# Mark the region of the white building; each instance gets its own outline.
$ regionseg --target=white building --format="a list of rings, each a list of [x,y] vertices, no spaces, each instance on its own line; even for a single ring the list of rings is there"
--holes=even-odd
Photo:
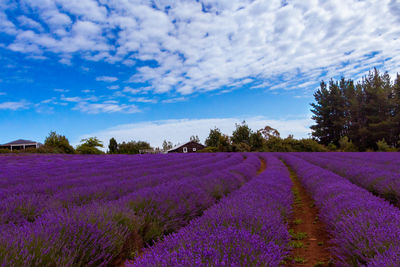
[[[24,150],[28,148],[38,148],[43,145],[41,143],[29,140],[24,140],[20,139],[8,143],[6,144],[0,145],[0,149],[10,149],[11,151],[16,150]]]

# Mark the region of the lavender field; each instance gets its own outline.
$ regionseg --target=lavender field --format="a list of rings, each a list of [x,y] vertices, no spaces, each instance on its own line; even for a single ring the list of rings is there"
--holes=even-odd
[[[0,266],[279,266],[301,264],[312,266],[400,266],[400,155],[396,153],[194,153],[190,154],[144,155],[44,155],[26,154],[0,155]],[[296,233],[293,226],[307,222],[296,217],[296,210],[301,204],[297,192],[298,183],[313,200],[312,205],[318,212],[318,218],[312,218],[314,224],[324,228],[329,242],[325,244],[311,233]],[[310,247],[313,242],[331,256],[316,260],[303,253],[299,244]]]

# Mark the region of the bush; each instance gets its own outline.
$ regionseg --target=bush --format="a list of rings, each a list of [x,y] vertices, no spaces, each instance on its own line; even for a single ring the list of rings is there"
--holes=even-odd
[[[198,151],[198,152],[207,153],[211,153],[218,152],[218,148],[216,147],[208,146],[210,147],[206,147],[203,149]]]
[[[376,143],[377,145],[377,151],[384,152],[396,152],[397,150],[396,148],[392,147],[391,147],[386,143],[385,139],[383,139],[381,140]]]
[[[84,142],[76,148],[77,152],[81,154],[104,154],[104,152],[103,152],[96,147],[103,147],[103,145],[101,141],[96,138],[98,137],[89,137],[91,138],[82,139],[81,142]]]
[[[357,148],[347,136],[343,136],[339,141],[340,150],[344,152],[357,152],[358,150]]]
[[[90,146],[86,144],[81,144],[83,145],[79,145],[76,150],[79,154],[104,154],[104,152],[100,150],[95,147]]]
[[[46,137],[44,146],[47,147],[43,150],[53,151],[48,153],[64,153],[71,154],[75,153],[74,148],[70,145],[69,141],[65,136],[57,134],[56,132],[50,132],[48,137]],[[43,153],[47,153],[49,152],[45,152]]]

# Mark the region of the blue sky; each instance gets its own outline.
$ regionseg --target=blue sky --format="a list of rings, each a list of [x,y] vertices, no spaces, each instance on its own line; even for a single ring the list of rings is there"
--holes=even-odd
[[[349,78],[358,79],[374,66],[393,74],[400,70],[400,0],[366,1],[347,0],[335,1],[300,0],[292,1],[190,1],[56,0],[6,1],[0,1],[0,144],[22,137],[42,142],[51,129],[65,135],[76,145],[82,137],[97,136],[106,143],[113,135],[118,141],[145,140],[158,147],[164,138],[176,143],[185,141],[193,134],[198,134],[203,142],[210,128],[217,127],[229,135],[235,124],[245,119],[254,131],[268,124],[276,128],[284,135],[293,134],[297,137],[308,137],[311,123],[309,105],[313,100],[312,94],[322,79],[338,78],[343,75]]]

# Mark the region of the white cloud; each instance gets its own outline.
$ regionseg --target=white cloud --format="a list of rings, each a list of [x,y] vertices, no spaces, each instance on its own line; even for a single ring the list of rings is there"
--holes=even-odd
[[[0,110],[12,110],[14,111],[22,109],[27,109],[29,107],[30,103],[24,100],[20,100],[22,101],[14,102],[4,102],[0,103]]]
[[[110,82],[114,82],[118,80],[118,78],[117,77],[105,76],[98,76],[100,77],[96,77],[96,81]]]
[[[111,86],[107,86],[108,89],[112,90],[116,90],[120,88],[119,85],[113,85]]]
[[[0,92],[0,96],[3,96],[7,94],[4,92]]]
[[[44,31],[44,30],[41,24],[34,20],[25,16],[18,16],[17,19],[20,25],[26,27],[35,29],[39,31]]]
[[[155,103],[159,102],[155,99],[153,99],[142,97],[138,97],[134,98],[130,98],[129,101],[131,102],[146,103]]]
[[[35,56],[49,52],[57,54],[62,64],[69,64],[73,55],[88,60],[123,64],[133,67],[139,60],[151,60],[156,62],[155,67],[137,67],[138,72],[133,72],[129,81],[147,83],[155,93],[175,92],[184,95],[215,90],[230,90],[244,85],[255,88],[270,87],[304,90],[320,80],[339,75],[358,77],[373,66],[378,66],[392,73],[400,68],[400,3],[396,0],[373,0],[369,1],[349,0],[293,0],[282,6],[282,0],[180,1],[136,1],[114,0],[106,1],[84,0],[44,0],[40,1],[22,1],[21,16],[16,20],[25,27],[18,28],[5,10],[15,8],[14,4],[3,3],[0,7],[0,31],[12,36],[12,41],[5,46],[11,50]],[[99,81],[111,82],[116,81],[117,77],[105,77]],[[303,79],[301,88],[296,87],[298,78]],[[41,27],[47,30],[39,33],[32,31]],[[276,86],[282,83],[288,86]],[[371,52],[377,52],[373,57]]]
[[[118,102],[111,101],[113,102],[108,101],[101,103],[91,103],[83,101],[84,102],[79,102],[73,109],[81,112],[90,114],[109,113],[137,113],[141,111],[139,109],[136,105],[118,104]]]
[[[123,90],[123,92],[134,94],[137,94],[141,92],[141,90],[137,88],[133,88],[128,86],[125,86]]]
[[[71,58],[65,57],[61,59],[58,61],[62,64],[71,66],[72,65]]]
[[[172,98],[163,100],[162,103],[173,103],[185,101],[188,99],[184,97],[175,97],[177,98]]]
[[[67,102],[80,102],[84,100],[80,97],[68,97],[62,96],[60,99]]]
[[[96,135],[104,144],[108,144],[110,137],[116,138],[118,142],[134,140],[141,140],[149,142],[153,146],[161,147],[164,139],[169,140],[176,144],[188,141],[191,135],[198,135],[201,141],[204,142],[209,133],[210,129],[216,127],[226,134],[231,135],[235,128],[235,123],[240,123],[244,120],[240,118],[211,118],[207,119],[190,119],[172,120],[154,121],[120,125],[100,131],[86,134],[78,138],[80,139]],[[263,128],[267,125],[277,129],[284,138],[291,133],[297,138],[307,138],[310,131],[309,126],[313,123],[310,118],[305,117],[297,119],[269,119],[262,117],[251,117],[245,119],[250,128],[254,131]]]
[[[65,93],[70,91],[67,89],[54,89],[55,92],[58,92]]]

